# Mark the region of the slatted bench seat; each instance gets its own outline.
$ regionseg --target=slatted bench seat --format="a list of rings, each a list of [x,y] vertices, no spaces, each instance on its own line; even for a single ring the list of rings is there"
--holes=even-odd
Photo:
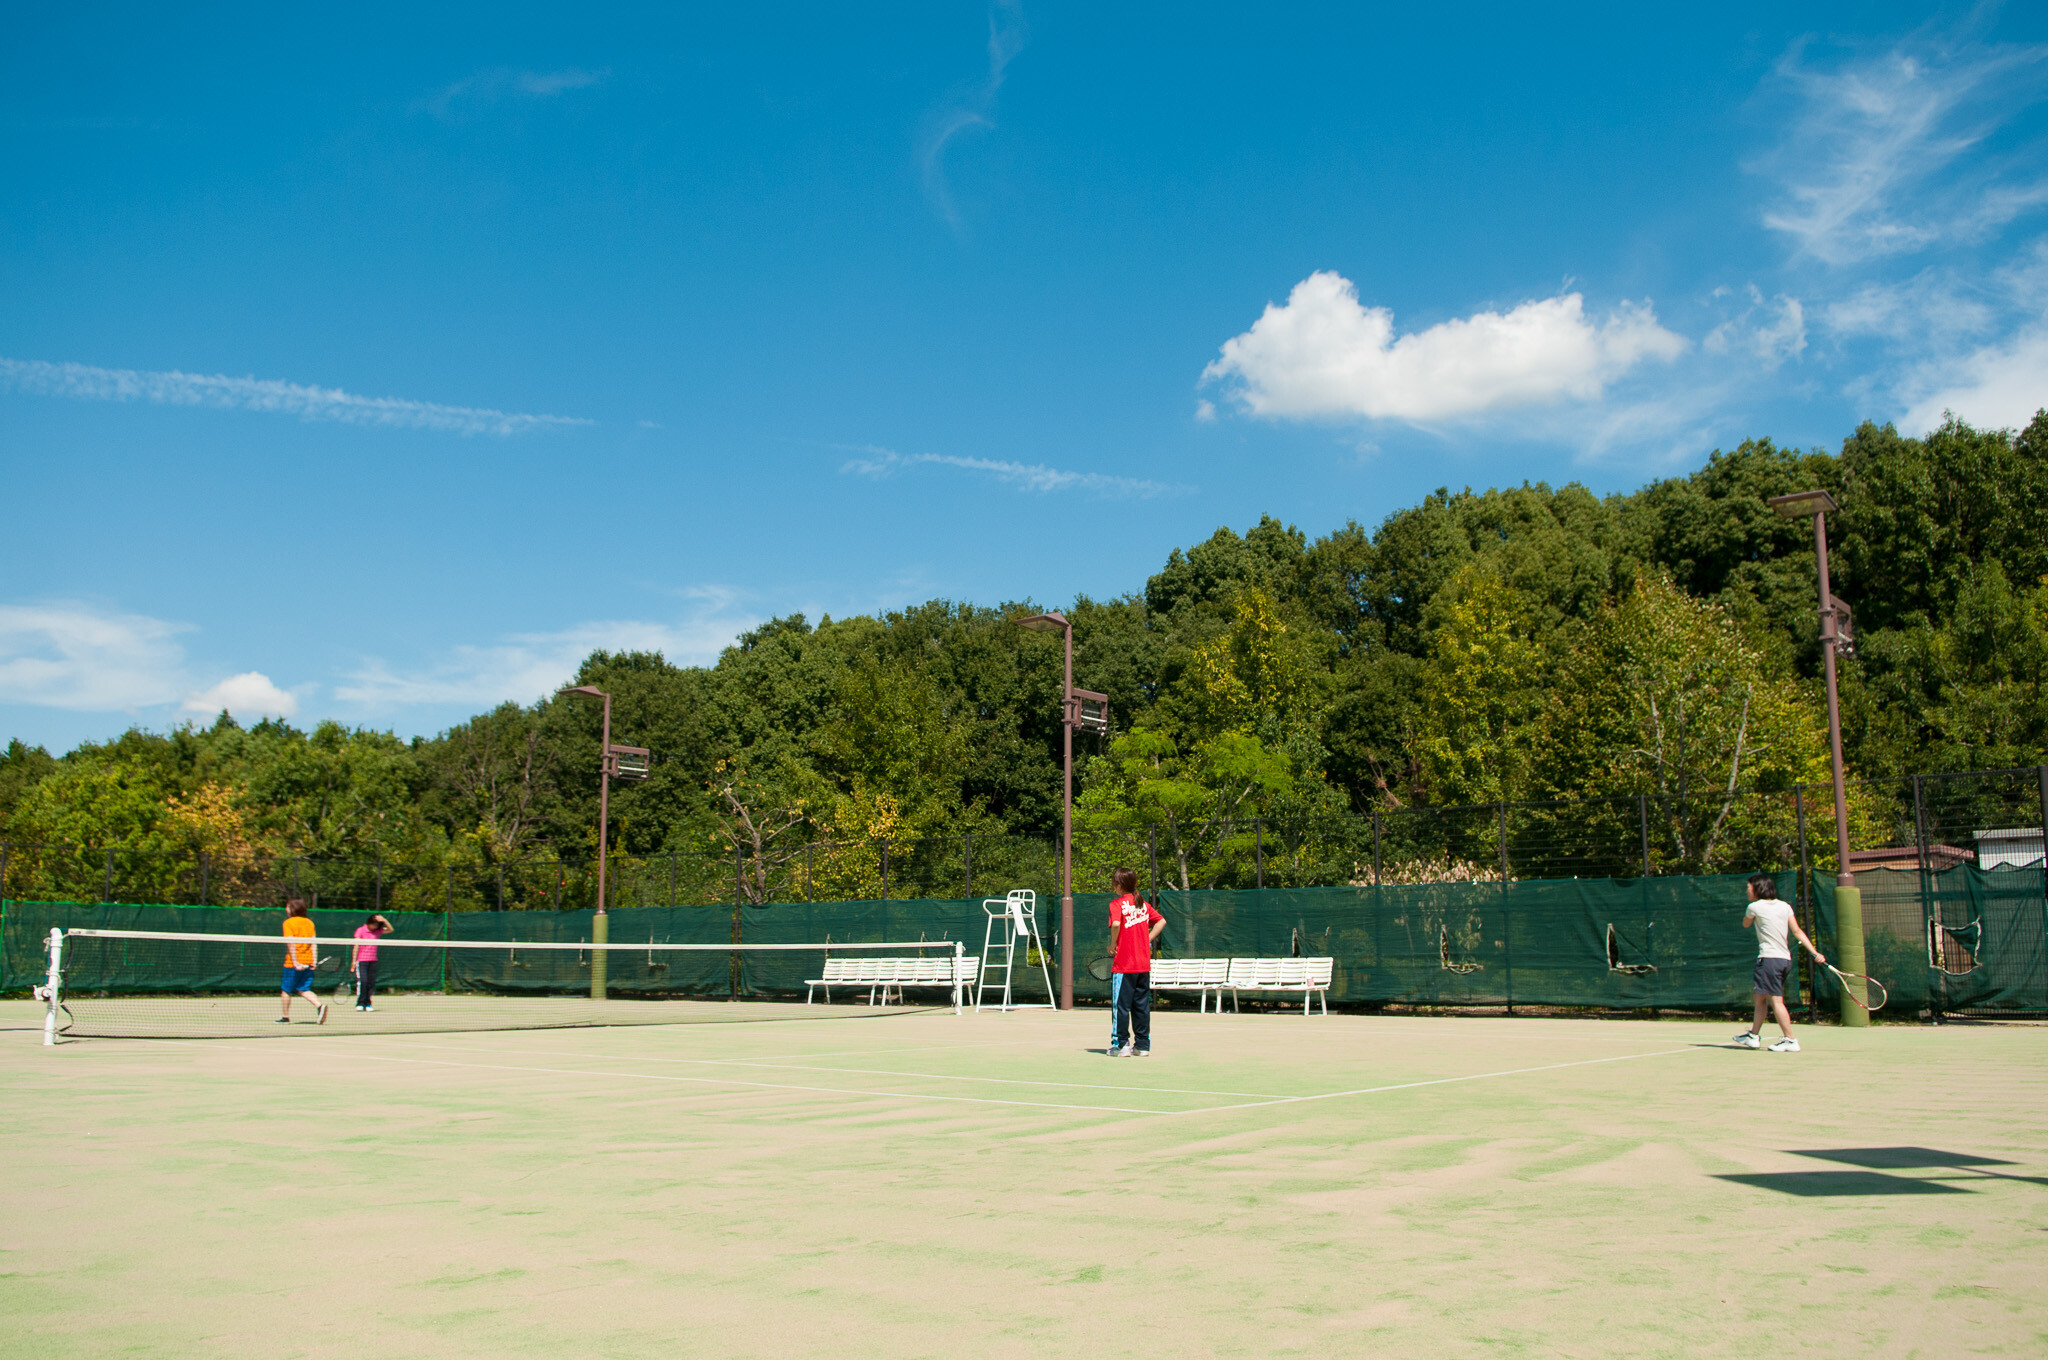
[[[975,980],[975,959],[965,955],[934,957],[857,957],[827,958],[821,970],[822,976],[806,980],[806,1004],[810,1004],[815,993],[821,990],[828,1005],[832,986],[868,989],[868,1005],[889,1005],[892,991],[900,1003],[904,987],[939,987],[959,992],[971,990]]]
[[[1231,958],[1225,987],[1230,991],[1235,1012],[1239,991],[1267,991],[1302,992],[1305,1016],[1309,1015],[1312,998],[1321,995],[1322,1013],[1327,1016],[1327,991],[1333,979],[1334,957],[1303,957],[1299,958]]]
[[[1227,984],[1230,960],[1226,958],[1171,960],[1154,958],[1151,967],[1151,984],[1154,990],[1196,990],[1200,996],[1201,1008],[1206,1012],[1208,996],[1213,992],[1217,997],[1219,1014],[1223,987]]]

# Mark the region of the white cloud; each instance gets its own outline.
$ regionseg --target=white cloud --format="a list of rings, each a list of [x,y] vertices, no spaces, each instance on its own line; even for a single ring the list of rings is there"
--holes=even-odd
[[[1711,354],[1722,355],[1734,352],[1746,352],[1756,357],[1767,368],[1775,369],[1788,360],[1798,357],[1806,348],[1807,340],[1803,307],[1798,299],[1781,294],[1767,303],[1759,289],[1752,284],[1745,289],[1750,304],[1741,314],[1719,324],[1703,339],[1702,348]]]
[[[1916,251],[1938,244],[1980,239],[2022,214],[2048,203],[2048,182],[2036,148],[1996,155],[1985,150],[1990,136],[2041,96],[2048,77],[2048,48],[1937,43],[1918,37],[1873,58],[1852,59],[1829,69],[1807,63],[1797,49],[1778,67],[1779,82],[1798,104],[1783,142],[1749,167],[1777,179],[1781,197],[1763,216],[1764,225],[1793,237],[1805,255],[1835,265]]]
[[[739,634],[762,621],[756,616],[727,613],[731,592],[715,588],[684,592],[709,602],[711,607],[694,619],[675,624],[631,620],[586,622],[558,632],[517,634],[488,645],[457,645],[439,660],[409,671],[395,668],[380,660],[370,660],[334,690],[337,699],[378,712],[405,706],[433,704],[488,706],[507,701],[531,703],[568,683],[583,660],[595,650],[659,652],[675,665],[709,665]]]
[[[610,76],[610,69],[590,70],[571,68],[549,72],[538,72],[508,68],[495,68],[478,72],[454,82],[413,105],[413,112],[429,112],[438,117],[448,117],[466,107],[486,105],[507,97],[534,99],[552,98],[572,90],[588,88],[604,83]]]
[[[996,100],[1008,66],[1025,44],[1020,0],[995,0],[988,10],[987,73],[980,82],[963,91],[928,118],[920,152],[926,195],[948,225],[957,227],[960,220],[945,173],[944,156],[951,141],[970,129],[992,127]]]
[[[297,696],[278,687],[263,673],[251,671],[229,677],[204,690],[188,696],[180,707],[186,713],[211,716],[225,710],[238,720],[255,717],[293,717],[298,710],[299,702]]]
[[[113,613],[79,603],[36,606],[0,606],[0,702],[83,711],[129,711],[173,701],[184,687],[182,650],[175,639],[187,626],[138,615]]]
[[[465,435],[517,435],[535,430],[592,425],[585,419],[452,406],[388,397],[366,397],[339,390],[257,378],[98,368],[81,364],[0,358],[0,388],[72,399],[122,402],[141,401],[159,404],[256,411],[365,426],[425,429]]]
[[[2005,342],[1984,347],[1951,362],[1930,366],[1918,375],[1917,382],[1926,392],[1912,403],[1899,425],[1908,433],[1922,433],[1939,425],[1948,411],[1979,428],[2019,428],[2028,425],[2037,410],[2048,406],[2048,326],[2037,326],[2021,332]]]
[[[1106,496],[1149,498],[1183,492],[1189,488],[1147,480],[1053,468],[1044,465],[940,454],[904,454],[881,447],[861,446],[862,456],[842,465],[841,472],[881,479],[918,466],[942,466],[989,474],[999,481],[1028,491],[1043,493],[1079,490]]]
[[[1334,272],[1321,270],[1296,285],[1285,305],[1269,305],[1250,330],[1224,343],[1220,357],[1204,369],[1203,382],[1228,381],[1238,402],[1254,415],[1293,419],[1364,417],[1422,422],[1458,419],[1511,408],[1570,400],[1597,401],[1608,384],[1644,360],[1672,360],[1688,342],[1659,325],[1649,304],[1623,303],[1598,324],[1588,320],[1578,292],[1524,303],[1506,313],[1484,312],[1397,337],[1389,309],[1362,307],[1353,284]]]
[[[1993,328],[1997,319],[1994,309],[1948,270],[1927,270],[1907,280],[1871,282],[1821,307],[1818,321],[1825,332],[1843,339],[1869,337],[1924,346],[1929,342],[1952,343],[1959,338],[1982,334]]]

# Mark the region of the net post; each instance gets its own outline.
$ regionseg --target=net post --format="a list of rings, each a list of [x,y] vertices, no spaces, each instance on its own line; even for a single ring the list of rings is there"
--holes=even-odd
[[[56,1045],[57,1019],[60,1002],[59,991],[61,984],[63,931],[57,927],[51,927],[48,945],[49,960],[46,993],[46,1010],[43,1043],[45,1047]]]
[[[592,922],[592,959],[590,996],[594,1000],[602,1001],[606,999],[608,976],[608,950],[602,947],[608,943],[608,915],[602,911],[595,913]]]

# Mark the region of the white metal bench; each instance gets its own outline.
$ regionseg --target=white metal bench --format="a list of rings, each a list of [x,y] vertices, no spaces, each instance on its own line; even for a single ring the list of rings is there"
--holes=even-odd
[[[1208,997],[1213,991],[1216,995],[1220,1014],[1221,993],[1227,983],[1230,960],[1226,958],[1170,960],[1154,958],[1151,967],[1151,984],[1154,990],[1194,990],[1198,992],[1202,1009],[1206,1011]]]
[[[976,960],[966,955],[935,957],[867,957],[827,958],[821,970],[822,976],[806,980],[806,1004],[810,1004],[816,992],[822,990],[825,1002],[829,1005],[831,987],[867,988],[869,1005],[889,1005],[892,991],[900,1004],[903,989],[910,986],[948,988],[957,994],[973,989]]]
[[[1322,1000],[1322,1014],[1327,1015],[1327,991],[1333,979],[1334,957],[1305,957],[1301,958],[1230,958],[1225,986],[1230,991],[1235,1012],[1239,991],[1267,991],[1302,992],[1305,1017],[1309,1014],[1312,999],[1319,995]]]

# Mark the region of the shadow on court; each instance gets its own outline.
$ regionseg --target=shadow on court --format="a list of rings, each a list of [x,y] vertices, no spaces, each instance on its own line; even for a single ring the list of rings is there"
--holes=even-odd
[[[2048,1185],[2048,1178],[2007,1174],[1984,1168],[2014,1165],[2008,1160],[1913,1146],[1796,1150],[1793,1154],[1868,1169],[1855,1171],[1825,1171],[1720,1175],[1715,1178],[1804,1197],[1947,1194],[1974,1193],[1964,1186],[1950,1184],[1948,1177],[1908,1177],[1883,1174],[1891,1170],[1951,1170],[1963,1172],[1972,1181],[1998,1180]]]
[[[1955,1194],[1968,1194],[1968,1190],[1936,1180],[1893,1176],[1871,1171],[1817,1171],[1809,1172],[1734,1174],[1717,1175],[1716,1179],[1749,1185],[1801,1197]]]

